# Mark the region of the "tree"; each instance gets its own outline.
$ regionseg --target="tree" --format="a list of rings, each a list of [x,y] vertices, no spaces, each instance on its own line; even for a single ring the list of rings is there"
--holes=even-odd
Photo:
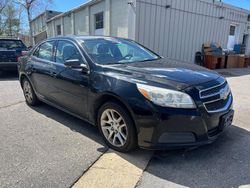
[[[31,26],[32,15],[35,14],[33,13],[37,14],[41,11],[44,11],[47,7],[52,1],[52,0],[19,0],[14,0],[15,3],[23,7],[25,12],[26,12],[27,16],[28,23],[29,25],[29,33],[30,45],[33,45],[33,29]]]
[[[0,0],[0,16],[1,14],[6,6],[7,6],[8,2],[7,0]]]
[[[0,0],[0,35],[2,35],[4,31],[2,30],[4,30],[3,27],[3,13],[2,15],[4,8],[5,10],[6,5],[7,7],[8,1],[6,0]]]
[[[17,16],[16,12],[16,8],[11,4],[9,4],[5,9],[5,15],[6,19],[5,22],[6,26],[5,33],[9,36],[16,36],[19,31],[20,22]]]
[[[0,25],[0,35],[14,36],[18,36],[17,35],[20,29],[20,21],[17,12],[17,7],[13,5],[14,4],[10,2],[1,10]]]

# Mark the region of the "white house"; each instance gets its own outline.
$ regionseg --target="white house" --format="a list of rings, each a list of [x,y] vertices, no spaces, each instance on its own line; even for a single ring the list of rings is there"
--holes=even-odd
[[[31,25],[33,33],[32,34],[34,42],[37,43],[47,38],[47,20],[48,20],[53,17],[61,13],[61,12],[54,11],[50,10],[46,10],[46,11],[37,16],[33,19],[32,18]]]
[[[155,51],[163,56],[189,62],[194,62],[195,52],[200,51],[203,43],[208,42],[215,42],[220,43],[223,48],[233,48],[234,44],[246,44],[246,53],[250,55],[250,42],[249,38],[250,30],[250,11],[235,7],[216,0],[92,0],[82,5],[65,13],[57,15],[47,21],[48,29],[48,36],[69,35],[73,34],[80,35],[104,35],[124,37],[133,39]]]

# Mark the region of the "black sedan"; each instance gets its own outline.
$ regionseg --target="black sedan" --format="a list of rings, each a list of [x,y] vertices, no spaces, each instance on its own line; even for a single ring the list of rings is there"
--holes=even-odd
[[[27,56],[20,58],[19,69],[20,81],[28,105],[36,105],[42,101],[71,114],[99,127],[100,132],[106,143],[112,148],[124,152],[132,150],[138,145],[142,148],[152,149],[181,148],[203,145],[213,142],[224,129],[231,125],[234,111],[232,109],[233,99],[231,91],[226,80],[215,72],[206,69],[189,63],[182,63],[161,57],[145,47],[131,40],[119,38],[90,36],[55,37],[39,43]]]

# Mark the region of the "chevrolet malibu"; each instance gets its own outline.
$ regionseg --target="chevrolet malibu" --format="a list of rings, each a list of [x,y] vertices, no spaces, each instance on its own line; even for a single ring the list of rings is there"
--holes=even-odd
[[[231,125],[234,112],[232,108],[233,100],[230,88],[226,80],[217,73],[195,65],[176,61],[161,57],[145,47],[131,40],[119,38],[91,36],[72,36],[52,38],[42,42],[35,47],[25,56],[19,59],[19,78],[27,104],[33,106],[42,101],[97,126],[104,140],[109,147],[122,152],[126,152],[138,147],[149,149],[164,149],[193,147],[211,143],[222,133],[225,128]]]

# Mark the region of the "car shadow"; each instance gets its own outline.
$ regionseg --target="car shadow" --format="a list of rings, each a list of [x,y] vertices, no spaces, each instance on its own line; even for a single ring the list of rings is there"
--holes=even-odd
[[[29,107],[31,108],[37,112],[46,116],[47,118],[52,119],[55,121],[56,121],[64,126],[68,127],[71,130],[75,132],[77,132],[85,136],[102,145],[104,146],[102,148],[98,148],[98,150],[104,152],[108,149],[105,145],[100,135],[99,136],[98,128],[80,119],[73,116],[58,109],[48,105],[44,103],[42,103],[37,106],[33,107]]]
[[[225,131],[218,139],[217,141],[209,145],[203,146],[195,149],[185,150],[155,151],[149,151],[138,149],[137,150],[126,154],[117,152],[110,150],[107,152],[113,152],[143,171],[148,161],[150,161],[144,173],[148,173],[165,181],[170,182],[184,186],[191,187],[237,187],[241,185],[245,185],[250,183],[250,132],[237,126],[232,126]],[[98,132],[98,128],[55,108],[42,103],[40,106],[31,108],[49,118],[54,120],[76,132],[77,132],[85,136],[102,145],[102,147],[96,149],[104,154],[108,149]],[[143,176],[141,182],[149,181],[151,180],[144,180]],[[160,187],[157,184],[156,187]]]
[[[0,71],[0,81],[13,81],[18,80],[18,72],[16,71],[3,71],[5,72],[1,71],[3,72]]]
[[[250,182],[250,132],[237,126],[232,126],[221,135],[215,143],[192,150],[160,151],[155,152],[150,164],[147,168],[147,173],[151,174],[164,180],[169,183],[169,182],[188,187],[238,187],[242,185],[248,185]]]

